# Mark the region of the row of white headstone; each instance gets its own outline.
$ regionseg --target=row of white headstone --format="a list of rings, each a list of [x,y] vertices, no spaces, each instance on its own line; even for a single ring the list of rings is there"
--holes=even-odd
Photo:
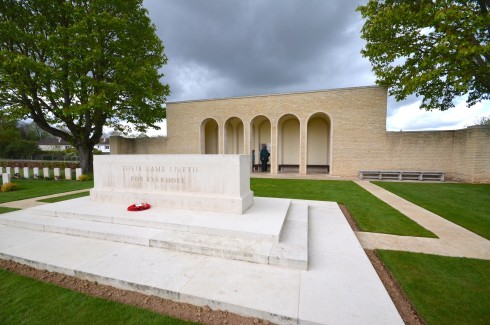
[[[50,168],[46,167],[42,169],[42,177],[40,173],[40,168],[36,167],[32,168],[32,173],[30,167],[24,167],[22,177],[21,177],[20,173],[21,167],[0,167],[0,172],[2,176],[2,182],[3,184],[11,182],[12,177],[19,178],[27,179],[32,178],[38,179],[43,178],[51,178]],[[72,168],[64,168],[64,179],[68,180],[72,180]],[[61,180],[61,168],[53,168],[53,175],[55,180]],[[80,179],[79,178],[82,174],[82,168],[75,168],[76,179]]]

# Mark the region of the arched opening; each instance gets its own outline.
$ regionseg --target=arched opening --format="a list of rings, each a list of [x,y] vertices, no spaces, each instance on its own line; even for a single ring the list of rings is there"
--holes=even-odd
[[[300,123],[298,118],[295,115],[289,114],[284,116],[279,120],[278,127],[278,172],[299,172],[300,156]]]
[[[224,138],[225,142],[225,154],[244,154],[244,129],[242,120],[236,117],[232,117],[226,121],[225,126],[225,134]]]
[[[309,119],[307,125],[307,173],[330,173],[330,154],[331,150],[330,145],[330,137],[331,127],[330,118],[325,113],[315,113]]]
[[[252,170],[253,172],[260,171],[260,150],[262,149],[262,145],[266,145],[270,154],[272,145],[271,142],[271,125],[270,121],[267,117],[263,116],[257,116],[251,120],[250,135],[250,148],[251,162],[253,167]],[[269,161],[267,171],[270,171],[270,159]]]
[[[216,120],[209,118],[202,122],[201,127],[201,153],[208,154],[219,154],[219,149],[218,145],[219,141],[218,130],[218,124]]]

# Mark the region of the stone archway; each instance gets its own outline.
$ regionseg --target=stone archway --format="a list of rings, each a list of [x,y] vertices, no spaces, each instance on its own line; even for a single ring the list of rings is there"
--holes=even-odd
[[[329,116],[324,113],[314,113],[309,119],[307,125],[307,173],[329,173],[331,169],[331,124]]]
[[[278,172],[299,172],[300,158],[300,121],[294,114],[288,114],[283,116],[279,119],[278,126]]]
[[[241,119],[237,117],[232,117],[227,120],[225,124],[224,144],[225,154],[244,154],[244,127],[243,123]]]
[[[208,118],[203,121],[201,125],[201,153],[206,154],[219,154],[219,140],[218,125],[217,121],[211,118]]]
[[[250,153],[252,162],[256,165],[260,164],[259,157],[262,144],[266,144],[270,153],[272,145],[271,140],[271,123],[269,119],[262,115],[260,115],[253,118],[250,125]],[[257,168],[258,171],[261,168]],[[255,169],[252,170],[255,171]]]

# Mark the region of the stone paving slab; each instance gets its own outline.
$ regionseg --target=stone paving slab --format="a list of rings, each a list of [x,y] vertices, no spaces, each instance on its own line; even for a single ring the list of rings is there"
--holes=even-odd
[[[243,226],[246,235],[237,235],[237,224],[233,224],[235,215],[205,213],[205,218],[194,211],[188,211],[165,209],[153,209],[151,214],[124,212],[124,206],[118,205],[114,206],[96,202],[91,202],[85,198],[71,200],[74,208],[70,209],[66,202],[47,205],[41,208],[36,208],[0,215],[0,224],[30,229],[113,241],[175,250],[179,251],[237,260],[295,268],[306,270],[308,266],[308,204],[293,204],[287,199],[271,199],[261,198],[259,206],[268,204],[277,208],[274,215],[267,215],[262,212],[246,214],[250,220],[240,216],[238,224]],[[266,221],[265,219],[258,235],[249,233],[255,228],[249,225],[259,221],[258,217],[274,219]],[[272,236],[263,236],[283,229],[287,230],[279,236],[281,241],[271,240]],[[221,221],[219,230],[212,228],[216,221]],[[222,231],[231,225],[230,231]],[[284,227],[276,222],[285,222]],[[165,227],[180,230],[166,230]],[[183,216],[181,224],[178,216]],[[98,216],[94,211],[100,211]],[[126,217],[120,217],[122,212]],[[173,220],[169,227],[169,220]],[[214,235],[215,233],[228,235]],[[156,228],[150,227],[157,224]],[[159,213],[165,216],[160,217]]]
[[[163,208],[153,208],[144,211],[130,212],[126,210],[127,206],[117,204],[94,202],[88,197],[75,199],[36,207],[28,211],[41,215],[101,222],[171,230],[186,231],[211,235],[222,235],[235,236],[249,239],[279,241],[280,236],[291,200],[287,199],[265,198],[255,198],[253,206],[242,215],[213,212],[201,212],[190,210]]]
[[[464,257],[490,260],[490,241],[470,231],[400,197],[368,181],[356,181],[357,184],[425,228],[436,234],[439,238],[428,238],[404,236],[398,236],[385,234],[358,232],[357,235],[362,246],[367,249],[383,249],[416,252],[456,257]]]
[[[122,288],[153,294],[178,301],[228,310],[247,316],[259,317],[283,324],[404,324],[379,278],[345,219],[337,204],[330,202],[302,201],[293,200],[297,204],[309,204],[309,250],[310,266],[308,271],[225,259],[137,245],[15,228],[10,226],[0,226],[0,257],[13,260],[33,266],[69,274]]]

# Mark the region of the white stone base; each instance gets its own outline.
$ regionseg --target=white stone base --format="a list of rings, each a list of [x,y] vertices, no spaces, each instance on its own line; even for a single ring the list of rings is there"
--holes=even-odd
[[[306,270],[308,266],[308,213],[306,205],[292,205],[290,199],[257,198],[257,203],[243,215],[164,208],[153,208],[144,211],[132,212],[126,211],[126,205],[92,202],[86,197],[32,208],[18,215],[7,215],[0,219],[0,224],[78,236],[168,249],[184,252],[263,264],[275,265]]]
[[[148,203],[154,207],[163,207],[179,209],[186,209],[200,211],[212,211],[224,213],[243,214],[254,202],[254,197],[251,191],[242,197],[228,197],[212,195],[194,194],[164,193],[153,193],[138,191],[129,192],[116,190],[92,189],[90,195],[92,201],[102,203],[112,203],[116,204],[129,205],[137,203]]]
[[[253,193],[250,189],[250,171],[248,155],[112,155],[102,156],[94,156],[94,188],[91,192],[92,201],[106,203],[116,203],[128,205],[139,203],[148,203],[155,207],[163,207],[227,213],[242,214],[253,205]]]

